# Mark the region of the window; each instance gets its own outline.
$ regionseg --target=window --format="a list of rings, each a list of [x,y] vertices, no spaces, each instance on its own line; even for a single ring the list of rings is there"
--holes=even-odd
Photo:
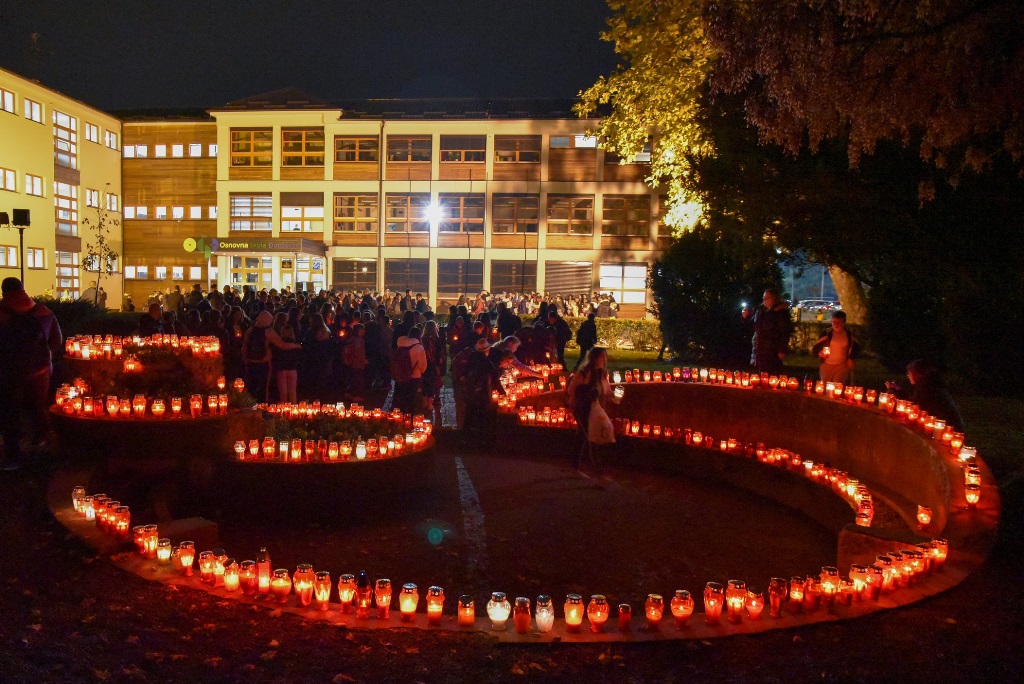
[[[124,277],[127,279],[148,279],[148,266],[124,266]]]
[[[486,136],[460,136],[442,135],[440,142],[440,162],[445,163],[464,163],[485,162]]]
[[[136,206],[136,214],[138,219],[148,219],[149,217],[148,210],[148,206]]]
[[[650,234],[651,203],[649,195],[604,195],[602,231],[603,235],[626,236],[646,236]]]
[[[537,268],[536,262],[530,261],[491,261],[490,290],[494,292],[532,292],[536,290]]]
[[[270,166],[272,162],[272,150],[273,144],[272,129],[268,128],[254,129],[234,129],[230,129],[231,151],[230,163],[232,167]]]
[[[99,142],[99,128],[94,124],[88,123],[86,121],[84,125],[85,129],[85,139],[90,142],[97,143]]]
[[[358,137],[335,137],[335,162],[341,163],[360,162],[378,162],[379,156],[379,140],[375,137],[366,138]]]
[[[601,263],[600,268],[599,288],[601,292],[613,295],[616,301],[622,304],[646,304],[646,288],[648,265],[643,263],[637,264]]]
[[[180,158],[184,156],[184,148],[183,144],[173,144],[171,152],[173,158]]]
[[[230,195],[230,214],[231,218],[230,227],[231,231],[272,231],[272,196],[268,193],[258,195]]]
[[[431,162],[431,137],[405,137],[397,138],[389,136],[387,142],[387,162]]]
[[[545,261],[545,288],[549,293],[562,295],[592,293],[593,262],[585,261]]]
[[[455,260],[439,259],[437,263],[437,289],[439,293],[477,293],[483,290],[483,260]]]
[[[334,289],[362,291],[367,288],[376,291],[378,265],[376,260],[340,259],[336,258],[333,261],[332,282]]]
[[[77,119],[61,112],[54,110],[52,114],[53,120],[54,149],[55,161],[58,165],[73,169],[77,168]]]
[[[533,136],[495,136],[495,161],[502,163],[539,163],[541,156],[541,135]]]
[[[386,289],[404,293],[407,288],[414,294],[419,293],[427,293],[429,285],[429,261],[425,259],[385,259],[385,268],[384,285]]]
[[[148,156],[148,146],[146,145],[137,144],[135,147],[135,156],[138,158],[144,158]]]
[[[67,296],[74,298],[78,298],[80,283],[79,279],[80,273],[79,269],[80,257],[80,252],[57,251],[55,255],[56,259],[56,293],[58,297]]]
[[[334,194],[334,230],[345,232],[377,232],[379,209],[379,199],[377,194]]]
[[[30,174],[25,174],[25,190],[26,194],[40,197],[44,196],[43,189],[43,181],[42,177]]]
[[[640,153],[639,152],[631,163],[640,164],[649,164],[651,160],[651,141],[649,138]],[[605,151],[605,164],[621,164],[626,163],[624,159],[614,152]]]
[[[24,101],[24,114],[27,119],[38,123],[42,123],[42,105],[38,102],[25,98]]]
[[[136,215],[136,210],[134,206],[126,206],[124,209],[124,219],[134,219]]]
[[[551,233],[581,235],[591,235],[593,231],[593,216],[594,200],[593,196],[549,195],[548,202],[547,217],[548,221],[547,232]]]
[[[202,157],[202,144],[198,143],[191,143],[189,146],[189,157]]]
[[[202,277],[202,266],[191,266],[189,270],[191,280],[200,280]]]
[[[216,157],[218,152],[218,144],[208,144],[208,157]]]
[[[172,219],[176,220],[180,220],[184,219],[184,207],[180,206],[172,206]]]
[[[165,280],[167,277],[167,266],[156,266],[154,270],[155,270],[155,279],[160,280]]]
[[[274,258],[270,257],[237,257],[231,257],[231,268],[229,277],[232,283],[237,285],[270,286],[272,282]]]
[[[123,149],[122,153],[124,158],[135,158],[135,145],[126,145]]]
[[[445,232],[482,233],[484,217],[484,194],[450,194],[444,193],[439,196],[439,203],[441,211],[440,231]]]
[[[94,208],[99,208],[99,192],[96,190],[87,188],[85,191],[85,202],[87,207]]]
[[[167,208],[164,206],[156,206],[155,209],[155,219],[162,220],[167,218]]]
[[[593,149],[597,147],[597,137],[593,136],[579,135],[574,135],[570,136],[551,136],[549,144],[551,148],[586,148]]]
[[[136,266],[124,266],[124,275],[125,279],[136,279]]]
[[[57,234],[71,236],[78,235],[77,227],[78,213],[78,187],[62,182],[54,182],[54,198],[56,229]]]
[[[9,113],[14,114],[15,112],[15,96],[13,92],[0,88],[0,109]]]
[[[165,144],[154,145],[154,157],[163,158],[167,156],[167,148]]]
[[[312,258],[308,256],[298,256],[295,262],[296,271],[295,276],[296,285],[312,291],[316,291],[325,288],[324,259],[320,258]]]
[[[111,149],[116,150],[118,149],[118,133],[108,130],[104,132],[104,141],[106,146]]]
[[[15,268],[18,266],[18,247],[12,246],[0,245],[0,267]]]
[[[117,212],[119,209],[119,198],[116,194],[107,192],[105,196],[106,198],[106,209],[113,212]]]
[[[4,168],[0,168],[0,190],[5,190],[15,192],[17,192],[16,173],[14,170]]]
[[[184,266],[173,266],[172,269],[172,280],[184,280]]]
[[[28,247],[26,251],[26,267],[30,269],[45,269],[45,263],[44,250],[41,248]]]
[[[429,232],[429,223],[427,219],[427,212],[430,202],[430,195],[426,193],[417,193],[413,194],[386,194],[386,231],[391,232]]]
[[[189,213],[189,219],[195,220],[202,219],[202,206],[191,206]]]
[[[538,228],[540,199],[538,195],[516,195],[508,194],[504,195],[494,194],[492,202],[492,232],[497,233],[522,233],[537,234]]]
[[[321,127],[314,129],[282,129],[282,166],[324,166],[325,142],[324,131]]]
[[[281,230],[288,232],[322,232],[324,228],[324,206],[282,206],[281,213]]]
[[[218,207],[216,205],[208,207],[208,219],[217,219],[218,215]]]

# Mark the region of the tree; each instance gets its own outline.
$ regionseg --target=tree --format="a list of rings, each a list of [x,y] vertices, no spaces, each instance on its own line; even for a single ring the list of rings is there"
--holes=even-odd
[[[86,244],[81,264],[84,271],[96,274],[96,284],[93,300],[94,305],[98,303],[100,285],[103,275],[111,276],[116,270],[117,261],[119,254],[111,248],[108,238],[112,230],[117,231],[121,225],[117,213],[109,209],[107,205],[107,193],[104,191],[96,208],[96,219],[91,221],[89,217],[84,217],[82,222],[84,228],[92,233],[92,240]]]

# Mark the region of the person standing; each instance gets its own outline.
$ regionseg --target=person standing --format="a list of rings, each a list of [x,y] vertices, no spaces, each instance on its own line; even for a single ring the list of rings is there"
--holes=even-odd
[[[780,298],[777,290],[770,288],[763,293],[763,302],[752,314],[749,308],[743,309],[743,318],[752,321],[754,330],[752,341],[751,365],[755,366],[759,372],[777,374],[784,371],[783,361],[787,353],[791,328],[790,310],[787,303]]]
[[[548,324],[554,331],[554,338],[558,363],[565,367],[564,352],[566,344],[572,339],[572,331],[568,324],[553,306],[552,307],[548,309],[547,318]]]
[[[0,426],[5,452],[1,467],[5,470],[14,470],[20,466],[22,456],[20,443],[23,419],[30,424],[32,444],[41,444],[45,439],[48,428],[49,389],[53,368],[53,356],[61,352],[63,340],[58,321],[49,309],[31,299],[24,290],[21,279],[10,277],[4,279],[0,285],[2,296],[0,303]]]
[[[860,351],[859,343],[853,334],[846,326],[846,314],[842,311],[838,311],[832,314],[830,329],[815,343],[811,354],[818,356],[822,361],[820,368],[820,379],[825,382],[839,382],[845,384],[850,383],[855,363],[855,359],[859,357]]]
[[[284,341],[272,327],[273,317],[268,311],[261,311],[256,318],[254,325],[245,332],[242,348],[242,358],[246,372],[245,382],[250,394],[260,403],[266,402],[270,375],[271,345],[280,349],[300,349],[301,345]]]
[[[582,322],[576,334],[576,341],[579,347],[579,356],[575,368],[578,369],[589,351],[597,344],[598,336],[595,319],[597,315],[593,311],[587,314],[586,320]]]
[[[392,377],[394,381],[393,406],[401,409],[403,413],[410,414],[415,413],[418,405],[418,398],[422,383],[422,377],[427,367],[427,360],[424,348],[421,342],[422,327],[414,326],[406,334],[398,338],[391,362]]]

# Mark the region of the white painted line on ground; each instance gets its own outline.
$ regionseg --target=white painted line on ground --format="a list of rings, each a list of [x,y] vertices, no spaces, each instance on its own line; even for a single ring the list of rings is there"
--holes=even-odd
[[[470,579],[476,583],[482,582],[485,578],[488,562],[487,555],[485,521],[478,495],[461,458],[456,456],[454,460],[457,472],[460,502],[463,515],[464,531],[467,553],[467,569]]]

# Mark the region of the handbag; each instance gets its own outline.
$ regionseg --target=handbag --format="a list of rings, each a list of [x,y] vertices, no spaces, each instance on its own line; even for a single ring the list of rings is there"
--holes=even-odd
[[[592,405],[589,418],[587,435],[589,441],[595,444],[610,444],[615,442],[614,427],[611,420],[603,408],[600,402],[595,399]]]

